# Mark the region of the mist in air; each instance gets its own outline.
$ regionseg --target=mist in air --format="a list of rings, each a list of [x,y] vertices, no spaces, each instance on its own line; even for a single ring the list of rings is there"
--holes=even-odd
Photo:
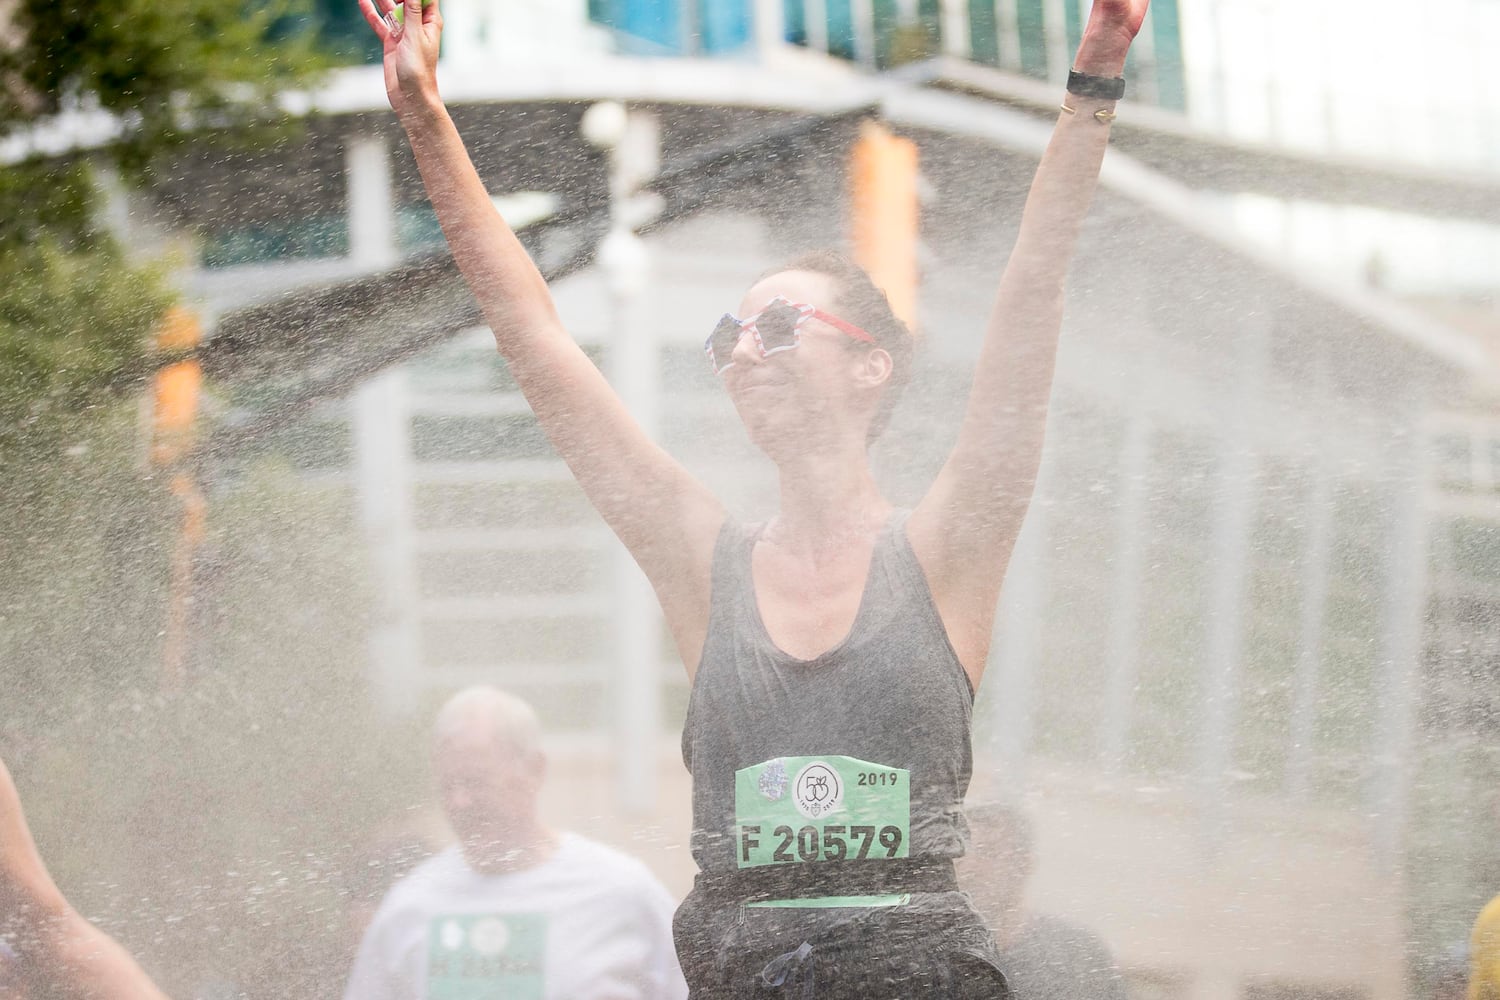
[[[1462,996],[1471,925],[1500,887],[1500,354],[1500,107],[1479,67],[1500,42],[1500,8],[1475,0],[1425,6],[1152,0],[1070,274],[1039,476],[1007,573],[972,719],[971,842],[958,879],[1002,944],[1044,925],[1082,950],[1016,958],[1032,969],[1095,970],[1096,995],[1146,1000],[1386,1000]],[[270,128],[224,127],[210,103],[138,156],[113,156],[139,118],[73,95],[42,115],[0,117],[0,199],[33,207],[0,224],[11,288],[0,300],[0,743],[42,857],[72,906],[122,945],[173,998],[340,997],[374,913],[398,881],[454,844],[452,783],[437,712],[461,688],[493,684],[533,707],[546,766],[535,793],[546,824],[634,857],[675,906],[694,886],[693,784],[679,750],[692,687],[650,585],[595,511],[528,406],[451,254],[381,80],[379,43],[350,3],[315,0],[271,30],[272,52],[314,37],[323,64],[287,83]],[[703,342],[755,282],[809,250],[837,246],[866,265],[918,338],[910,384],[870,456],[879,490],[899,509],[918,505],[954,447],[994,298],[1090,7],[1073,1],[580,4],[447,0],[440,82],[480,179],[549,284],[561,321],[655,441],[749,525],[777,513],[778,471],[748,435]],[[118,241],[119,255],[58,269],[98,229]],[[27,996],[0,949],[0,986]],[[0,21],[38,31],[19,2]],[[76,208],[76,230],[47,237]]]

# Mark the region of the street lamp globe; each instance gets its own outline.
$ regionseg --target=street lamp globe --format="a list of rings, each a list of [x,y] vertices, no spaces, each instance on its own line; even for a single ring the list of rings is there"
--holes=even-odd
[[[617,148],[624,138],[627,126],[627,111],[623,104],[617,101],[606,100],[594,103],[585,111],[580,123],[582,135],[592,145],[600,149],[611,150]]]

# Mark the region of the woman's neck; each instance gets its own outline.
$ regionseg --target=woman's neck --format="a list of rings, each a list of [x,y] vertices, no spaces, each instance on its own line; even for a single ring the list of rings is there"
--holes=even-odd
[[[876,487],[866,456],[862,452],[855,456],[842,456],[840,461],[826,454],[806,455],[780,465],[780,511],[768,525],[764,536],[766,540],[783,548],[814,556],[819,552],[842,549],[855,540],[867,537],[885,523],[892,508]]]

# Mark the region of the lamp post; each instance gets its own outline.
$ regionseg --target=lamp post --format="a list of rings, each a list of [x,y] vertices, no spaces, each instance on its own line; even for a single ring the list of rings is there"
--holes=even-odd
[[[649,252],[634,228],[648,220],[657,208],[650,195],[636,193],[658,168],[659,135],[655,118],[608,100],[591,105],[580,122],[583,135],[591,144],[609,153],[610,229],[599,247],[598,262],[610,295],[613,313],[606,353],[606,371],[615,390],[646,433],[653,436],[658,425],[659,347],[650,317],[645,314],[645,292],[650,280]],[[657,753],[661,729],[660,676],[662,626],[653,591],[625,547],[617,541],[613,553],[612,686],[613,690],[616,784],[619,806],[639,815],[648,811],[656,799]]]

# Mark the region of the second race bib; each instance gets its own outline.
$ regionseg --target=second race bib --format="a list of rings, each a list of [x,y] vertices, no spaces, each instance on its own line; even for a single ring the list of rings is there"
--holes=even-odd
[[[909,857],[910,813],[909,771],[838,755],[776,758],[735,772],[735,839],[738,868],[801,862]]]
[[[432,1000],[540,1000],[544,994],[544,962],[547,918],[541,914],[456,914],[432,918],[429,924],[426,998]]]

